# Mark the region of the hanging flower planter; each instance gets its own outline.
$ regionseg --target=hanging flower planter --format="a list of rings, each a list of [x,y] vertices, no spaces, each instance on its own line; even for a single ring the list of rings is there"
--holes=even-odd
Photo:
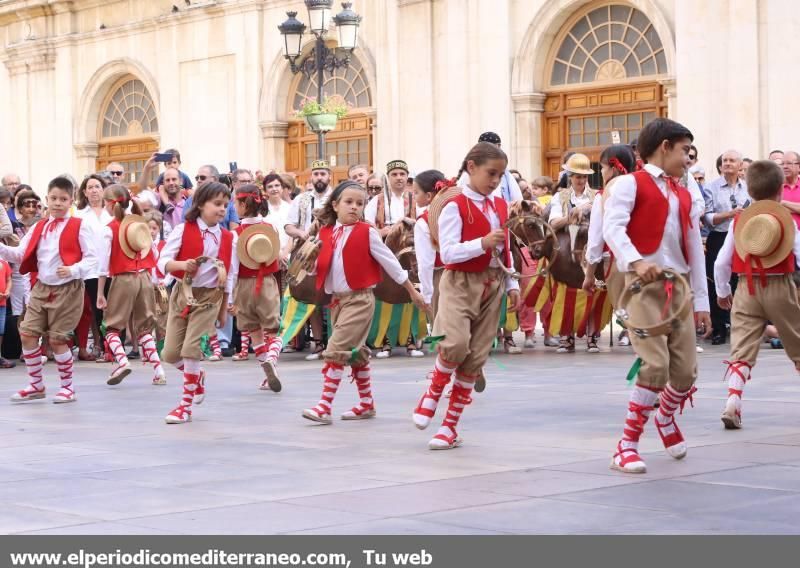
[[[310,130],[316,133],[319,132],[328,132],[333,130],[336,128],[338,117],[335,113],[322,113],[318,114],[305,115],[305,120]]]
[[[348,113],[349,107],[344,98],[339,95],[335,95],[330,97],[326,97],[322,103],[310,98],[306,98],[299,109],[295,113],[298,118],[304,118],[310,130],[316,133],[333,131],[336,127],[338,119],[344,118]]]

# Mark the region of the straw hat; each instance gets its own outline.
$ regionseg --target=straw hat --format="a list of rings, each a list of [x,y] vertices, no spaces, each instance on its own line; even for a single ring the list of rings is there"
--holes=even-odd
[[[119,243],[125,255],[132,259],[136,258],[141,253],[145,251],[149,252],[152,247],[153,241],[147,221],[140,215],[131,214],[125,216],[120,224],[119,234],[118,235]]]
[[[243,266],[255,270],[259,269],[263,265],[270,265],[277,259],[280,252],[280,240],[277,232],[271,224],[260,223],[249,226],[241,233],[237,242],[237,254],[240,262]]]
[[[793,251],[796,227],[790,212],[778,202],[770,200],[764,200],[755,202],[743,211],[736,222],[734,233],[736,253],[747,262],[748,256],[758,258],[764,268],[770,268],[782,262]]]
[[[577,153],[572,155],[562,167],[562,169],[570,174],[592,175],[596,172],[592,171],[590,159],[586,155]]]
[[[438,224],[438,220],[444,207],[454,198],[458,195],[462,193],[462,188],[456,186],[443,190],[436,194],[431,203],[428,210],[428,221],[431,238],[435,250],[439,250],[438,235],[439,231]]]

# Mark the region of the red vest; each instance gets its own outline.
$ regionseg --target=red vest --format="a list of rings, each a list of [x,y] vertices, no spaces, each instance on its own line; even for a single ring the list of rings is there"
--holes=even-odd
[[[439,251],[437,251],[435,255],[435,259],[434,268],[440,268],[444,266],[444,264],[441,259]],[[428,210],[425,210],[417,219],[423,219],[428,226],[429,224]]]
[[[263,277],[276,272],[280,269],[278,258],[272,264],[256,269],[249,268],[240,263],[238,275],[239,278],[254,278],[259,276]],[[237,233],[240,237],[244,230],[251,225],[239,225],[236,230]],[[269,224],[264,222],[263,224]]]
[[[180,261],[195,259],[203,255],[204,249],[203,237],[196,221],[186,221],[184,224],[181,245],[175,260]],[[226,271],[230,272],[232,253],[233,233],[221,227],[221,237],[218,255],[218,259],[222,261]],[[175,271],[171,274],[176,278],[181,280],[184,276],[184,271]]]
[[[156,260],[151,247],[144,258],[140,258],[141,254],[134,259],[129,258],[124,252],[119,242],[119,235],[120,223],[114,218],[108,225],[112,233],[111,249],[109,267],[109,273],[112,277],[119,274],[135,272],[142,270],[149,270],[155,267]]]
[[[737,274],[745,274],[747,279],[748,289],[751,295],[755,293],[753,282],[753,272],[758,273],[762,287],[766,287],[767,283],[766,275],[792,274],[795,270],[796,259],[794,253],[790,251],[789,255],[778,264],[769,268],[760,268],[758,259],[742,259],[734,248],[732,263],[732,271]],[[739,229],[739,215],[737,215],[734,220],[733,230],[735,234]]]
[[[492,228],[489,220],[480,209],[476,206],[472,200],[462,193],[453,198],[453,202],[457,204],[462,221],[461,243],[484,237],[491,232]],[[444,265],[446,269],[450,270],[468,272],[482,272],[488,268],[492,259],[492,250],[487,250],[481,255],[460,263]],[[502,198],[494,197],[493,201],[501,226],[505,224],[508,218],[507,204]],[[510,251],[508,231],[506,229],[505,249],[506,253],[505,263],[507,267],[512,265],[507,251]]]
[[[64,266],[71,266],[82,260],[83,256],[79,240],[79,236],[81,224],[81,218],[71,217],[65,220],[65,226],[60,236],[59,243],[59,253]],[[41,219],[34,227],[32,235],[20,265],[20,274],[26,274],[38,271],[37,248],[43,232],[50,219]]]
[[[344,246],[342,253],[345,277],[348,285],[353,291],[369,288],[378,284],[381,279],[381,273],[380,266],[370,253],[369,233],[371,226],[364,222],[359,222],[354,225]],[[320,252],[317,261],[317,276],[316,283],[317,289],[322,289],[332,264],[334,251],[333,240],[334,227],[329,225],[321,228],[319,232],[319,237],[321,244]]]
[[[663,195],[650,174],[643,170],[632,173],[637,185],[635,202],[626,231],[632,243],[641,255],[649,255],[655,253],[661,246],[665,226],[669,211],[669,199]],[[690,217],[692,202],[688,189],[678,186],[677,191],[679,201],[680,223],[682,235],[681,246],[685,260],[689,263],[688,248],[688,229],[692,226]]]

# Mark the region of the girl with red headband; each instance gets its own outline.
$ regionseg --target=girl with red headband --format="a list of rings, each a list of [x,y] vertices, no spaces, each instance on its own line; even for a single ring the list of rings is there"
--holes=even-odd
[[[150,271],[157,263],[152,248],[150,231],[137,203],[131,197],[127,189],[123,185],[115,184],[105,188],[104,199],[107,205],[112,207],[113,220],[103,228],[101,252],[99,256],[99,271],[101,275],[98,282],[97,309],[105,310],[106,342],[116,363],[106,383],[110,385],[117,385],[132,372],[132,367],[126,355],[119,333],[132,322],[130,331],[142,349],[143,361],[152,363],[154,368],[153,384],[164,384],[165,374],[160,361],[152,331],[156,323],[153,286]],[[105,284],[108,277],[113,279],[106,299]]]
[[[279,251],[274,249],[273,261],[268,264],[262,264],[257,269],[246,266],[241,256],[238,277],[230,312],[236,316],[236,324],[242,335],[243,349],[247,338],[251,343],[265,376],[259,388],[276,392],[281,391],[281,384],[277,374],[276,365],[283,346],[283,340],[279,334],[281,293],[278,279],[280,270]],[[242,221],[235,231],[240,239],[244,234],[255,235],[252,226],[269,227],[271,231],[263,231],[263,236],[273,235],[271,248],[279,249],[279,228],[261,214],[266,212],[265,202],[258,187],[252,183],[238,187],[234,195],[236,211]],[[265,183],[270,180],[271,176],[267,176]]]

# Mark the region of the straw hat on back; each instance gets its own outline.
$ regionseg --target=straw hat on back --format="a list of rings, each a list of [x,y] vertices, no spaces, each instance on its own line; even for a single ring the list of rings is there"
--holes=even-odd
[[[263,223],[249,225],[241,234],[237,242],[237,255],[241,264],[250,269],[257,270],[263,266],[268,266],[277,260],[280,251],[280,241],[278,233],[272,225]]]
[[[764,200],[755,202],[743,211],[736,221],[734,235],[736,252],[746,263],[756,267],[759,261],[761,267],[768,269],[779,264],[793,251],[796,227],[790,212],[778,202],[770,200]]]
[[[152,247],[153,241],[147,221],[141,215],[130,214],[125,216],[121,222],[118,237],[120,246],[127,257],[133,259],[137,258],[143,252],[149,253]]]

